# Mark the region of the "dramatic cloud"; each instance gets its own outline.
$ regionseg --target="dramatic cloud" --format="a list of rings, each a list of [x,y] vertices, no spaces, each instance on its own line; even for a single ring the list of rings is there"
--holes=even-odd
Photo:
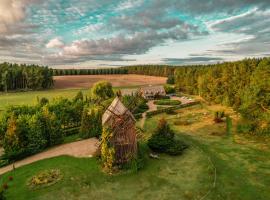
[[[182,0],[98,0],[67,0],[63,1],[49,0],[0,0],[0,55],[1,61],[26,61],[53,66],[60,65],[84,65],[92,62],[96,65],[107,63],[107,65],[118,65],[127,64],[130,60],[131,64],[142,63],[164,63],[176,64],[199,63],[209,63],[252,56],[264,56],[270,54],[270,30],[269,26],[270,20],[270,4],[269,0]]]
[[[223,58],[215,57],[192,57],[188,58],[166,58],[162,60],[166,63],[167,63],[175,65],[192,64],[194,64],[209,63],[214,62],[223,61]]]
[[[58,38],[53,38],[55,39],[51,39],[46,45],[46,48],[60,48],[64,47],[64,43]]]

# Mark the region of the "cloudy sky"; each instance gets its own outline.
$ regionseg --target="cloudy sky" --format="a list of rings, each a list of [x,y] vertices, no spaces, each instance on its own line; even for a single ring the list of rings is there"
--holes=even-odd
[[[259,57],[270,56],[270,0],[131,0],[0,0],[0,62],[32,63],[46,65],[53,67],[93,67],[116,66],[140,64],[172,64],[177,65],[221,62],[231,60],[237,60],[247,57]]]

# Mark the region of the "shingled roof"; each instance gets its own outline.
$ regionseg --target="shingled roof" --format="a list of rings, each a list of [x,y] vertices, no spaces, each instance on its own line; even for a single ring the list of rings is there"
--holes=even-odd
[[[147,87],[142,87],[141,90],[143,93],[144,94],[154,94],[161,93],[159,94],[166,93],[164,87],[162,86],[145,86]]]
[[[136,121],[133,115],[132,114],[124,105],[120,100],[117,96],[105,112],[102,117],[102,123],[103,125],[107,123],[112,117],[116,117],[119,116],[119,117],[125,114],[129,115],[132,119],[132,120]]]

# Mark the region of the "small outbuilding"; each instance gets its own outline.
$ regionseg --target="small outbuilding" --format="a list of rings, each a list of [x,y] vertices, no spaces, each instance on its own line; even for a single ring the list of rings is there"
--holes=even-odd
[[[108,108],[105,112],[102,117],[102,124],[107,127],[112,131],[112,135],[109,142],[114,148],[115,152],[115,160],[116,164],[122,164],[127,162],[131,159],[137,156],[137,142],[135,125],[136,121],[134,117],[130,111],[125,107],[118,97],[116,97]]]
[[[142,87],[140,90],[141,93],[144,98],[148,100],[150,99],[154,99],[159,96],[166,96],[166,94],[165,90],[163,86],[145,86],[147,87]]]

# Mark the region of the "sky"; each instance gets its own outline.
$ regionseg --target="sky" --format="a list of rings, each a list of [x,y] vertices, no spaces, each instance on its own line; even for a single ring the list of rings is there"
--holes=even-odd
[[[168,64],[175,65],[204,64],[238,60],[249,57],[265,57],[270,56],[270,0],[0,0],[0,62],[10,62],[45,65],[55,68],[95,68],[145,64]]]

